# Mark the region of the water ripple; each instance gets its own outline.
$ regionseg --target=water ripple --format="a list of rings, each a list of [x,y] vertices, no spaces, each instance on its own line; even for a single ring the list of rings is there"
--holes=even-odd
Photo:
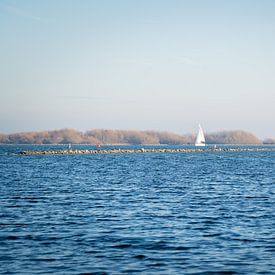
[[[174,274],[274,274],[275,228],[274,152],[262,152],[202,154],[162,154],[39,156],[23,157],[13,153],[21,148],[0,146],[0,274]]]

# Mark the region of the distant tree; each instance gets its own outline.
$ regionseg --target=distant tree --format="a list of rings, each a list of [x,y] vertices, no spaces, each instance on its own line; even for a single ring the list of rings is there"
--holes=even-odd
[[[94,130],[90,130],[85,133],[85,135],[89,137],[93,137],[94,139],[99,141],[99,143],[104,144],[106,143],[106,130],[98,129],[92,129]]]
[[[42,131],[38,132],[31,132],[35,143],[38,144],[46,144],[48,139],[49,139],[48,131]]]
[[[8,135],[2,134],[0,134],[0,144],[4,144],[9,143],[9,139]]]
[[[24,132],[22,133],[11,134],[10,133],[9,138],[10,143],[25,144],[35,144],[35,141],[32,132]]]
[[[160,144],[168,144],[175,145],[182,144],[184,143],[184,139],[183,136],[178,135],[173,133],[165,132],[159,134],[159,138]]]
[[[63,129],[55,131],[53,133],[54,140],[58,142],[55,143],[63,144],[75,143],[74,144],[82,143],[82,133],[77,131],[73,129]],[[51,132],[50,133],[51,135]]]
[[[205,139],[206,137],[206,143],[211,144],[260,144],[262,143],[254,134],[240,130],[237,130],[233,131],[226,131],[214,133],[206,134]]]
[[[91,131],[86,131],[83,135],[82,143],[89,144],[100,144],[101,142],[100,140],[96,138],[93,134],[93,131],[89,130]]]

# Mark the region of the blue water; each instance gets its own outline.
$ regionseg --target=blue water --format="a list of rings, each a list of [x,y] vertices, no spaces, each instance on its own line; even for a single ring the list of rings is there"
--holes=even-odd
[[[275,274],[275,178],[274,173],[275,151],[249,152],[120,154],[98,155],[48,155],[24,156],[16,154],[21,150],[32,149],[48,149],[52,146],[0,146],[0,274]]]

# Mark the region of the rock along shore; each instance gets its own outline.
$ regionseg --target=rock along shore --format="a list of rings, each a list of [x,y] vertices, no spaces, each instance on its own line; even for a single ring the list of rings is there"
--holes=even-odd
[[[54,155],[59,154],[57,155],[64,154],[62,155],[81,154],[114,154],[118,153],[122,154],[129,153],[182,153],[217,152],[231,152],[254,151],[275,151],[275,148],[256,148],[250,147],[252,148],[218,148],[190,149],[164,149],[166,148],[160,149],[143,149],[145,148],[137,149],[108,149],[88,150],[84,149],[80,150],[58,150],[36,151],[29,151],[31,150],[23,151],[19,152],[19,154],[24,155]]]

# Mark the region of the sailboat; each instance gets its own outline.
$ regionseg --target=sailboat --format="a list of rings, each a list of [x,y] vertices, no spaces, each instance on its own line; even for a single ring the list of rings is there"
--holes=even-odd
[[[196,141],[195,142],[195,146],[205,146],[205,139],[203,131],[201,126],[199,123],[199,131],[197,135]]]

